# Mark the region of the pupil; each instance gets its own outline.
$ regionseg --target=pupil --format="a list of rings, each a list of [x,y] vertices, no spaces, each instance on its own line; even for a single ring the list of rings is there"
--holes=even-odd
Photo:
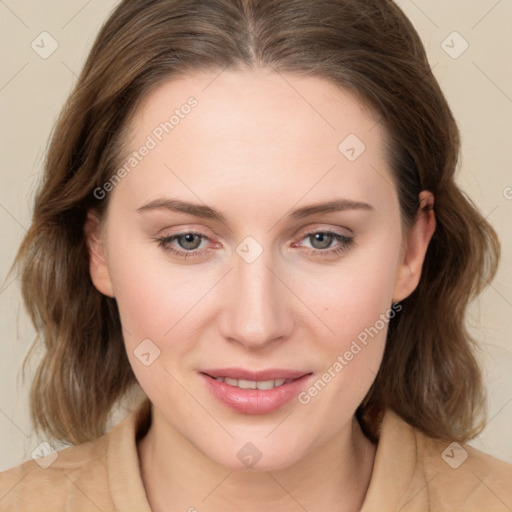
[[[185,249],[193,249],[197,248],[200,244],[200,239],[197,235],[190,233],[189,234],[183,235],[181,236],[180,245]]]
[[[332,235],[328,235],[324,233],[317,233],[313,235],[313,239],[312,243],[313,247],[317,248],[318,249],[324,249],[329,247],[331,243],[332,239]],[[318,242],[319,244],[316,243]]]

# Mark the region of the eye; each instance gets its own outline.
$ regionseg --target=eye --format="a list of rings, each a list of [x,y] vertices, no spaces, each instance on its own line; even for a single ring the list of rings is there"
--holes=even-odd
[[[177,235],[175,239],[180,247],[187,250],[193,250],[198,248],[201,243],[201,236],[194,233],[186,233],[188,234]]]
[[[306,233],[301,240],[308,240],[312,249],[306,251],[306,255],[317,256],[334,256],[346,251],[354,244],[354,237],[349,237],[335,232],[323,230],[325,231],[317,231]],[[293,244],[294,247],[303,247],[307,248],[308,246]]]
[[[204,242],[219,246],[219,244],[214,244],[208,236],[202,233],[193,231],[188,231],[168,236],[154,239],[164,250],[182,259],[188,259],[198,257],[202,257],[209,253],[213,249],[201,247]],[[332,257],[348,250],[354,243],[354,239],[338,233],[326,230],[306,233],[302,238],[301,241],[309,240],[310,246],[305,246],[298,243],[293,243],[291,247],[298,248],[303,248],[307,256]]]
[[[188,259],[205,255],[211,249],[206,249],[200,248],[203,241],[212,242],[209,237],[201,233],[193,231],[189,231],[165,237],[155,239],[164,250],[184,259]]]
[[[308,239],[311,241],[313,248],[323,250],[321,249],[326,249],[331,246],[332,242],[336,240],[334,234],[330,234],[322,232],[318,232],[308,236]]]

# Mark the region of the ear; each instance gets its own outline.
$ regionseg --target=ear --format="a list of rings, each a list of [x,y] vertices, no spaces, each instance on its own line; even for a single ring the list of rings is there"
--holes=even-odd
[[[414,223],[406,234],[401,255],[401,261],[397,271],[393,295],[393,302],[399,302],[409,296],[416,288],[420,280],[422,268],[429,243],[435,230],[436,224],[434,210],[434,197],[432,193],[428,191],[422,191],[419,196],[420,204]]]
[[[98,217],[94,211],[89,210],[87,216],[84,227],[84,233],[89,255],[89,269],[92,281],[97,290],[104,295],[111,297],[115,296],[112,285],[108,268],[104,243],[102,236],[102,226]]]

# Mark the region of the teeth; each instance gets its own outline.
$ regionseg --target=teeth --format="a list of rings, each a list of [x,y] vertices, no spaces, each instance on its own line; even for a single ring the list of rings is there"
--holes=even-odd
[[[227,377],[217,377],[214,379],[220,382],[224,382],[231,386],[238,387],[242,389],[251,389],[268,390],[277,387],[281,386],[286,383],[291,382],[291,379],[278,379],[262,381],[255,381],[239,379],[235,379]]]
[[[256,381],[252,381],[240,379],[238,381],[238,387],[242,389],[257,389],[257,385]]]

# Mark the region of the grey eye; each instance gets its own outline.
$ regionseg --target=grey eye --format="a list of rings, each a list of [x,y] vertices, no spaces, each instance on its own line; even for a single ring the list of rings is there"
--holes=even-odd
[[[313,248],[318,249],[325,249],[330,247],[333,241],[334,236],[326,233],[316,233],[308,236]]]
[[[192,233],[188,233],[186,234],[177,236],[176,239],[180,247],[184,249],[191,250],[196,249],[201,245],[202,237],[196,234]]]

